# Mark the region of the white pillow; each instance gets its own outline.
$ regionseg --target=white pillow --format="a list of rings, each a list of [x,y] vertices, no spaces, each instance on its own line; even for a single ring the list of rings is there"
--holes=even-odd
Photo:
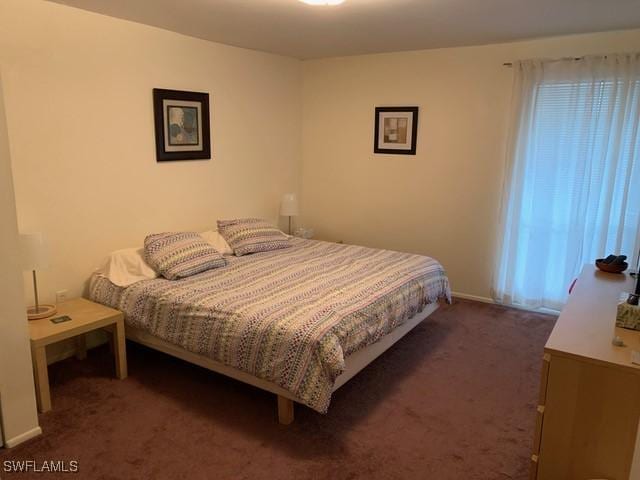
[[[126,287],[139,281],[157,278],[157,273],[148,265],[144,259],[144,248],[128,248],[115,251],[111,253],[103,266],[99,271],[109,279],[114,284],[121,287]]]
[[[218,231],[208,231],[200,233],[203,238],[219,252],[224,255],[232,255],[233,251],[229,245],[226,241]]]

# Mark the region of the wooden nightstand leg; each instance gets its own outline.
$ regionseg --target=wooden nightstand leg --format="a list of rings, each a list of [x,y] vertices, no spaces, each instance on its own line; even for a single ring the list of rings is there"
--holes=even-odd
[[[39,412],[43,413],[51,410],[51,401],[49,385],[47,359],[45,346],[32,348],[32,356],[35,385],[36,396]]]
[[[116,376],[120,379],[125,379],[128,375],[126,355],[126,347],[124,321],[120,320],[116,322],[112,331],[114,348],[115,352],[114,352],[116,367]]]
[[[86,338],[85,334],[81,334],[76,337],[76,358],[79,360],[83,360],[87,358]]]

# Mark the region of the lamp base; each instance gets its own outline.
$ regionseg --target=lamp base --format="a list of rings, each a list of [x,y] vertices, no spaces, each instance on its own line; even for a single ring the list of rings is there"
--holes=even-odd
[[[57,309],[55,305],[45,304],[40,304],[37,309],[33,306],[27,308],[27,312],[28,320],[34,320],[39,319],[46,318],[53,315],[57,313]]]

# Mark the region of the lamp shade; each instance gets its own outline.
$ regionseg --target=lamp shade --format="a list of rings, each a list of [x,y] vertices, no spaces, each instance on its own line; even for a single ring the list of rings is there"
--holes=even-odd
[[[38,233],[20,234],[20,243],[22,263],[24,270],[37,270],[47,268],[49,263],[47,246],[44,240],[42,233]]]
[[[299,215],[299,209],[297,197],[295,193],[287,193],[282,196],[280,211],[280,216],[295,216]]]

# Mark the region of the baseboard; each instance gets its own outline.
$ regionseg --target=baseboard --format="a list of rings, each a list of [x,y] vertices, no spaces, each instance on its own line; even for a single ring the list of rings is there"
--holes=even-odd
[[[510,308],[538,313],[553,315],[559,315],[560,311],[542,307],[543,308],[531,308],[518,305],[507,305],[497,302],[491,298],[473,295],[456,292],[452,292],[453,297],[462,299],[475,301],[483,303],[498,305],[505,307]]]
[[[26,441],[38,436],[42,434],[42,430],[40,426],[39,426],[10,439],[6,439],[5,444],[6,448],[12,448]]]
[[[476,301],[484,303],[494,304],[496,303],[493,299],[486,297],[473,295],[457,292],[452,292],[452,296],[454,297],[463,299]]]

